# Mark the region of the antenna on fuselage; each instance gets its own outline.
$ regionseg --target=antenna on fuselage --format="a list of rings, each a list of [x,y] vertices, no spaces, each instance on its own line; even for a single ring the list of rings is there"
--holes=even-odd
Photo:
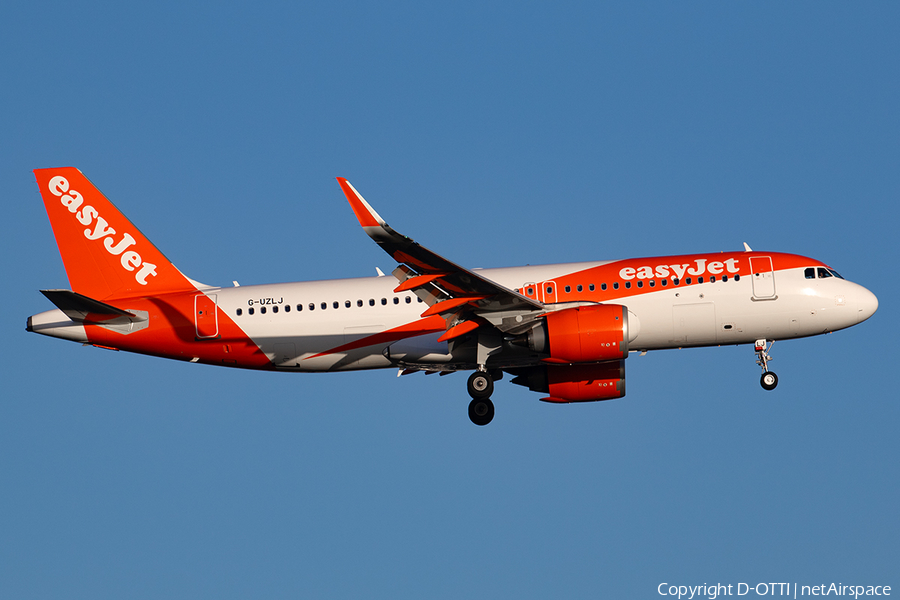
[[[745,242],[743,242],[744,251],[747,252],[752,252],[752,250],[749,245]]]

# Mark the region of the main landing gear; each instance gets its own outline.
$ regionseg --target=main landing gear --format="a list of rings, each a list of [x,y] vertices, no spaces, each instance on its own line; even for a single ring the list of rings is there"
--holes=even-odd
[[[491,422],[494,416],[494,406],[490,398],[494,388],[493,377],[487,371],[477,370],[468,379],[467,386],[469,394],[472,398],[468,408],[469,418],[475,425],[484,426]]]
[[[768,369],[768,362],[773,358],[768,354],[775,341],[769,342],[765,339],[760,339],[755,342],[755,351],[757,355],[757,364],[762,368],[763,372],[761,376],[760,383],[763,388],[768,391],[774,390],[778,383],[778,378],[776,374]]]

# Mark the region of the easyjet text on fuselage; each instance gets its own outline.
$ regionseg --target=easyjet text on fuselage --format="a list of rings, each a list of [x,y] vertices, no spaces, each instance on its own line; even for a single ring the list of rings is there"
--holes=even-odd
[[[641,279],[668,278],[682,280],[686,275],[695,276],[701,276],[707,273],[711,275],[730,274],[736,274],[740,272],[739,259],[733,258],[722,261],[710,261],[704,258],[698,258],[691,263],[633,267],[625,267],[619,270],[619,276],[624,280]]]

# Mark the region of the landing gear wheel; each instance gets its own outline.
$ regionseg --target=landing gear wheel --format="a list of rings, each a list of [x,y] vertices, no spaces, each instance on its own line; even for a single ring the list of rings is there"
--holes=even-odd
[[[491,422],[494,416],[494,406],[492,402],[489,398],[476,398],[471,401],[468,410],[470,420],[476,425],[483,426]]]
[[[468,378],[467,386],[469,395],[474,399],[489,398],[492,394],[494,386],[492,377],[487,372],[481,371],[476,371]]]
[[[766,390],[769,391],[773,390],[777,386],[778,380],[777,376],[774,372],[768,371],[762,374],[760,381],[761,386]]]

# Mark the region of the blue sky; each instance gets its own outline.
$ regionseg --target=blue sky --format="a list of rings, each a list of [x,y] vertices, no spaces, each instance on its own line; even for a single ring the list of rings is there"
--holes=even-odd
[[[895,3],[459,3],[437,6],[418,3],[95,3],[11,2],[0,8],[0,170],[4,193],[0,264],[6,303],[0,366],[0,596],[12,598],[178,598],[315,597],[436,598],[657,597],[657,585],[776,581],[900,586],[900,494],[896,358],[897,238],[900,149],[900,9]],[[395,377],[394,370],[317,376],[234,371],[94,349],[25,333],[26,316],[51,308],[37,290],[68,285],[31,170],[68,164],[80,168],[186,275],[220,285],[363,276],[395,266],[361,231],[333,177],[345,175],[393,227],[464,266],[488,267],[740,249],[742,244],[817,257],[877,294],[881,308],[868,323],[832,335],[775,344],[776,392],[762,392],[751,347],[656,352],[627,359],[628,395],[619,401],[551,407],[523,388],[497,382],[495,422],[481,429],[468,422],[464,375]]]

